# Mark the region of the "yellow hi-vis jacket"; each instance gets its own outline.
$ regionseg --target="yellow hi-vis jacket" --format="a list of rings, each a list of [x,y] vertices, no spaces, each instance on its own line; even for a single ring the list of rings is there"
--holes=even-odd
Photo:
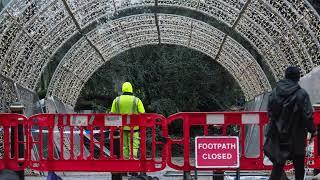
[[[111,109],[111,113],[126,114],[134,114],[145,113],[145,110],[142,101],[138,98],[132,95],[128,95],[124,94],[124,95],[119,96],[113,100],[112,106]],[[125,125],[124,130],[130,130],[130,127],[126,126]],[[133,130],[137,130],[140,128],[137,126],[135,126]]]

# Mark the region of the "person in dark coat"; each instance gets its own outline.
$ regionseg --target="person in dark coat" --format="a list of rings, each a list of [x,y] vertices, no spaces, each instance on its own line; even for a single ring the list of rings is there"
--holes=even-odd
[[[304,163],[307,132],[311,132],[311,137],[315,136],[316,132],[313,122],[313,109],[307,92],[299,86],[298,82],[300,79],[300,69],[296,67],[288,67],[285,72],[285,78],[279,81],[269,96],[268,105],[268,109],[269,123],[267,128],[266,139],[264,146],[264,151],[266,155],[273,163],[273,169],[270,178],[272,180],[279,180],[283,178],[283,168],[287,160],[293,160],[295,171],[295,180],[303,180],[304,176]]]

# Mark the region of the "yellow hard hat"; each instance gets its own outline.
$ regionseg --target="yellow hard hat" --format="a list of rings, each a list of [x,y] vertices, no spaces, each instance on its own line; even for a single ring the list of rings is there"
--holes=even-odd
[[[131,83],[129,82],[125,82],[124,84],[123,82],[122,88],[122,92],[128,92],[133,93],[133,89]]]

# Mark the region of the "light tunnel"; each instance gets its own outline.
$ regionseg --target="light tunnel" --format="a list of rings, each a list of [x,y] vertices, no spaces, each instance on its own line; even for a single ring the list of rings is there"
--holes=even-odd
[[[226,68],[239,84],[244,93],[247,100],[251,99],[255,96],[271,89],[270,84],[264,72],[249,51],[226,33],[205,22],[187,16],[157,12],[146,14],[137,14],[116,18],[121,12],[135,8],[181,8],[187,11],[198,12],[219,21],[232,29],[248,41],[263,58],[264,63],[268,66],[277,81],[283,76],[283,70],[289,65],[297,65],[301,68],[304,75],[320,65],[319,41],[320,37],[320,17],[307,0],[281,0],[277,1],[265,0],[88,0],[84,1],[80,0],[12,0],[9,4],[0,14],[0,76],[1,82],[0,91],[2,106],[3,111],[5,102],[13,101],[22,97],[24,93],[17,95],[14,91],[34,93],[42,73],[47,65],[68,40],[78,35],[82,36],[65,55],[58,66],[49,86],[48,95],[55,95],[63,102],[70,105],[74,105],[83,85],[94,72],[104,63],[116,55],[128,49],[149,44],[173,44],[191,48],[206,54]],[[86,30],[95,23],[98,25],[88,32]]]
[[[151,44],[159,44],[157,43],[179,45],[199,51],[218,61],[235,79],[239,84],[244,93],[247,100],[252,98],[266,91],[270,90],[271,87],[263,71],[250,53],[234,40],[230,38],[227,39],[221,52],[221,56],[217,58],[217,54],[223,40],[224,33],[202,22],[181,16],[165,14],[158,14],[160,32],[160,36],[158,37],[154,14],[145,14],[126,17],[113,21],[109,21],[93,31],[88,33],[87,37],[98,50],[102,52],[103,60],[99,57],[84,38],[78,41],[69,51],[58,67],[49,87],[48,94],[58,97],[65,102],[71,105],[75,104],[78,96],[84,84],[98,68],[113,57],[131,48]]]

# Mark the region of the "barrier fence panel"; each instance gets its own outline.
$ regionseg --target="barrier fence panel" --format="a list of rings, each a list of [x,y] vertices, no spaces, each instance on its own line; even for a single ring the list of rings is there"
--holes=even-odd
[[[313,154],[311,158],[310,158],[312,163],[310,165],[311,168],[320,169],[320,158],[319,145],[319,141],[320,133],[319,135],[320,128],[319,130],[320,126],[320,111],[316,111],[315,113],[314,111],[314,123],[318,129],[318,134],[316,138],[314,138],[314,141],[312,149],[313,150]]]
[[[28,140],[27,136],[28,132],[26,126],[27,128],[27,119],[25,116],[17,114],[0,113],[0,137],[2,141],[0,141],[0,170],[7,169],[18,171],[25,169],[27,165],[28,156],[27,151]]]
[[[194,112],[196,113],[179,113],[169,116],[167,119],[169,129],[168,140],[168,158],[167,162],[168,166],[176,170],[189,171],[195,169],[194,155],[195,139],[196,136],[239,136],[240,162],[240,170],[272,170],[272,164],[264,155],[263,148],[265,128],[268,122],[268,117],[266,112],[232,112],[200,113]],[[310,168],[320,168],[320,159],[318,153],[318,142],[316,137],[314,140],[312,157],[307,158],[308,162],[311,161]],[[256,126],[256,130],[258,134],[258,137],[255,141],[250,139],[251,136],[246,136],[248,130],[253,129],[252,126]],[[259,146],[259,151],[254,153],[250,152],[249,154],[246,146],[247,142],[255,143],[255,146]],[[170,132],[171,128],[178,125],[182,130],[180,137],[173,136]],[[314,112],[314,121],[316,125],[320,125],[320,112]],[[292,168],[292,164],[289,163],[286,167],[286,169]],[[181,156],[177,152],[180,148]],[[220,169],[224,171],[228,169]]]
[[[167,165],[175,170],[190,171],[195,169],[195,136],[235,136],[239,137],[240,161],[240,170],[269,170],[273,167],[266,159],[263,153],[264,131],[268,121],[267,112],[211,112],[209,113],[178,113],[166,118],[157,114],[124,115],[110,114],[38,114],[27,119],[25,116],[17,114],[0,114],[0,170],[7,169],[18,171],[27,168],[42,171],[92,171],[115,172],[151,172],[163,170]],[[306,160],[309,168],[320,169],[320,161],[318,136],[309,147]],[[248,142],[253,143],[259,147],[259,151],[255,152],[246,150]],[[320,127],[320,110],[314,113],[314,122],[316,126]],[[257,134],[257,139],[253,140],[247,135],[253,128]],[[285,167],[289,169],[293,167],[290,163]],[[32,153],[38,152],[37,157]]]
[[[94,171],[117,172],[146,172],[159,171],[165,168],[166,164],[166,145],[161,138],[167,136],[167,130],[166,121],[163,116],[156,114],[126,115],[104,114],[39,114],[29,118],[28,128],[30,129],[29,140],[29,154],[32,148],[38,149],[40,159],[30,158],[30,168],[42,171]],[[128,149],[121,148],[127,144]]]

